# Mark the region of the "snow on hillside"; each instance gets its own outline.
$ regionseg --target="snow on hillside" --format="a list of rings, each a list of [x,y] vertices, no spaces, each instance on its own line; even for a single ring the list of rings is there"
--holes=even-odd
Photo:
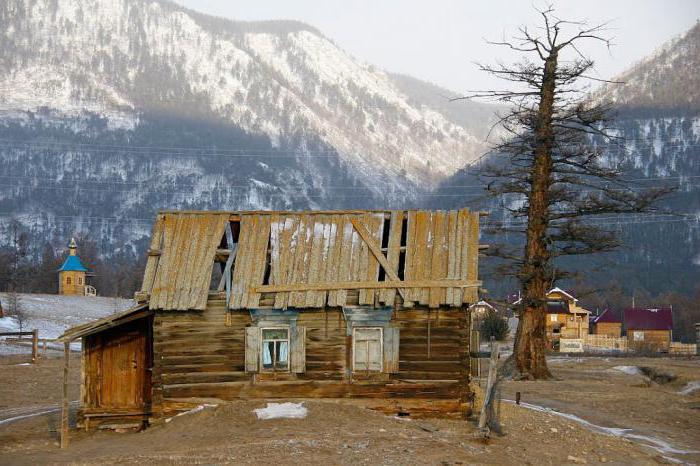
[[[19,294],[21,307],[24,311],[25,319],[23,323],[23,331],[39,330],[39,338],[54,339],[61,335],[67,328],[90,322],[114,313],[127,309],[136,303],[131,300],[119,298],[70,296],[40,294]],[[0,332],[10,332],[19,331],[19,324],[13,317],[6,317],[0,320]],[[7,293],[0,293],[0,302],[2,302],[7,313]]]
[[[207,17],[167,2],[139,0],[10,0],[0,10],[0,57],[7,66],[0,76],[0,88],[13,91],[0,93],[0,109],[4,111],[56,109],[74,116],[84,110],[103,114],[113,127],[129,128],[140,112],[165,105],[178,108],[193,107],[227,120],[250,132],[267,135],[278,148],[293,140],[302,143],[318,138],[339,152],[341,157],[368,177],[404,173],[411,181],[432,182],[449,175],[480,155],[486,145],[466,130],[430,107],[410,100],[386,73],[356,59],[311,27],[286,27],[284,22],[242,23]]]
[[[646,57],[618,76],[612,79],[618,83],[606,84],[596,95],[613,103],[619,108],[627,107],[652,110],[657,114],[669,109],[682,110],[696,115],[700,104],[700,75],[698,71],[700,64],[700,21],[695,26],[685,33],[663,45],[652,54]]]

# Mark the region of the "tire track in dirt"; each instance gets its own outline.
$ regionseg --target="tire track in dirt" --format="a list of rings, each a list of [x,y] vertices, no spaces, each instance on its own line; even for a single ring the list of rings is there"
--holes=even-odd
[[[18,407],[0,410],[0,427],[4,426],[23,419],[52,413],[60,411],[62,409],[57,405],[50,405],[46,406]],[[77,406],[78,401],[71,402],[71,406]]]

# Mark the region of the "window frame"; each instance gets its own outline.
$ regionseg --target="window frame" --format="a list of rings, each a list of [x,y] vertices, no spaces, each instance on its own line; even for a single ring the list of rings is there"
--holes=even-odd
[[[260,354],[259,358],[260,364],[260,372],[291,372],[291,331],[290,326],[278,325],[276,326],[260,326]],[[265,342],[280,342],[287,341],[287,355],[286,368],[282,368],[276,367],[276,346],[272,358],[273,363],[271,368],[265,368],[263,359]],[[285,330],[287,333],[287,339],[264,339],[264,330]]]
[[[67,285],[71,285],[72,284],[71,282],[71,278],[72,277],[68,276],[66,278],[66,283]]]
[[[352,330],[352,368],[353,372],[368,373],[382,373],[384,370],[384,328],[380,326],[354,326]],[[356,357],[357,355],[357,330],[379,330],[379,341],[380,347],[379,351],[380,359],[380,368],[377,370],[366,369],[362,370],[357,369]]]

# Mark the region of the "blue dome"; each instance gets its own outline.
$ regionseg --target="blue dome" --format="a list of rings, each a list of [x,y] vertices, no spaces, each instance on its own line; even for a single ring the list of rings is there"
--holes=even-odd
[[[66,259],[63,264],[59,270],[59,272],[64,271],[70,271],[87,272],[88,269],[84,267],[80,260],[78,256],[69,255]]]

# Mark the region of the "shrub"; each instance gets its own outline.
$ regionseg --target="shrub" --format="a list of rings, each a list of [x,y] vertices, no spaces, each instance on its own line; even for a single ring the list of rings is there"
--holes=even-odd
[[[481,323],[480,330],[483,339],[489,340],[493,336],[495,340],[500,341],[505,340],[508,334],[508,328],[507,321],[501,317],[495,312],[491,310],[485,316]]]

